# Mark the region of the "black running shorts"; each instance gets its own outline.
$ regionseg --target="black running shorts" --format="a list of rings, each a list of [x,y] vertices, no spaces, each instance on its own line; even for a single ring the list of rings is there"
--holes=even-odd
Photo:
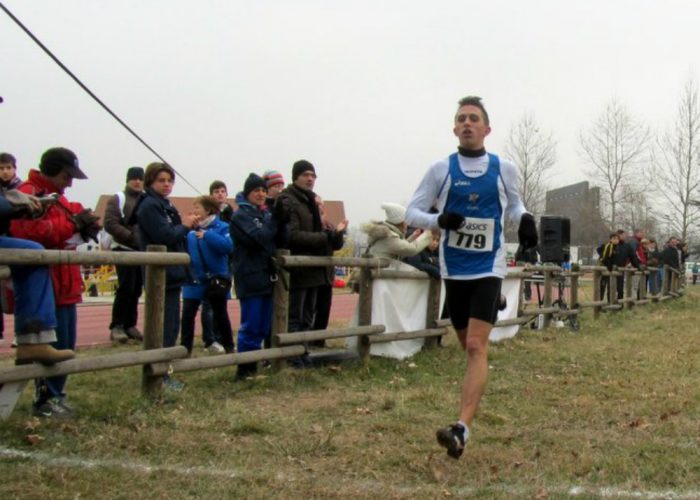
[[[496,277],[486,277],[473,280],[463,280],[445,279],[446,301],[452,323],[455,329],[463,329],[467,327],[470,318],[478,319],[492,324],[496,323],[502,280]]]

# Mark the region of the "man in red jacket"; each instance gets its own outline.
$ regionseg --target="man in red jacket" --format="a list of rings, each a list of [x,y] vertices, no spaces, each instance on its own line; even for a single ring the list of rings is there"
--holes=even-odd
[[[12,236],[35,241],[41,244],[47,249],[74,250],[76,246],[90,239],[95,239],[99,230],[98,217],[79,203],[69,201],[64,195],[65,189],[71,186],[74,179],[88,178],[79,167],[77,156],[70,150],[61,147],[48,149],[42,156],[38,170],[30,170],[28,178],[18,189],[22,192],[39,197],[55,195],[58,201],[49,205],[44,215],[36,219],[20,219],[12,221],[10,231]],[[60,264],[50,266],[56,307],[56,341],[53,345],[58,349],[74,349],[76,340],[77,311],[76,304],[82,301],[83,283],[79,265]],[[72,416],[73,410],[65,402],[64,387],[67,379],[65,375],[36,380],[34,414],[38,416],[63,418]]]

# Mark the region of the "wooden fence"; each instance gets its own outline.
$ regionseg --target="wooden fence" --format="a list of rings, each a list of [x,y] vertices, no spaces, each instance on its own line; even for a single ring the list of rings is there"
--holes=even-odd
[[[369,362],[370,346],[375,343],[424,338],[428,348],[436,345],[437,337],[447,333],[450,320],[439,320],[440,280],[431,278],[421,271],[402,271],[386,269],[390,264],[390,260],[368,256],[357,258],[291,256],[288,251],[279,251],[278,259],[281,265],[280,278],[275,285],[272,330],[272,349],[200,358],[189,358],[185,347],[162,348],[166,267],[170,265],[187,265],[191,261],[188,254],[166,252],[165,246],[148,246],[147,252],[83,252],[52,250],[0,250],[0,265],[40,265],[63,264],[98,265],[138,265],[146,268],[143,352],[129,352],[75,359],[49,367],[38,364],[0,369],[0,384],[25,381],[35,378],[132,366],[143,366],[142,391],[149,398],[159,398],[163,388],[163,374],[216,368],[266,360],[272,362],[275,369],[281,368],[284,360],[302,355],[306,350],[304,343],[315,340],[357,337],[357,353],[363,362]],[[497,321],[496,326],[522,325],[542,316],[542,326],[548,327],[555,318],[577,317],[586,308],[591,308],[596,319],[602,311],[617,311],[677,297],[682,294],[685,281],[679,271],[664,265],[660,291],[652,296],[646,292],[646,277],[658,269],[608,269],[597,266],[584,266],[572,271],[564,271],[558,266],[545,265],[509,272],[508,276],[522,281],[541,274],[544,288],[542,306],[520,307],[516,318]],[[287,333],[289,296],[288,283],[288,268],[338,266],[360,268],[358,312],[358,325],[352,327],[293,333]],[[372,325],[372,283],[374,279],[416,279],[429,281],[426,328],[414,331],[385,333],[385,325]],[[555,281],[567,280],[570,307],[564,308],[553,299]],[[587,275],[592,276],[593,300],[579,302],[580,280]],[[609,277],[610,301],[600,297],[600,282],[605,277]],[[625,274],[624,296],[618,300],[615,277]],[[632,276],[638,276],[644,285],[639,287],[639,296],[633,296]],[[0,275],[8,276],[1,269]]]

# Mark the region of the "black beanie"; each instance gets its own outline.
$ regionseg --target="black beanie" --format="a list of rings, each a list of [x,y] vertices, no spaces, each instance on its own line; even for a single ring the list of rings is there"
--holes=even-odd
[[[267,192],[267,185],[265,180],[260,176],[254,173],[250,173],[244,184],[243,193],[246,197],[253,191],[258,188],[263,187]]]
[[[297,178],[303,173],[307,171],[311,171],[315,173],[315,169],[313,165],[309,161],[305,160],[300,160],[295,162],[293,166],[292,173],[292,182],[296,181]]]
[[[126,179],[127,182],[135,179],[144,180],[144,169],[141,167],[135,166],[130,168],[129,168],[127,172]]]

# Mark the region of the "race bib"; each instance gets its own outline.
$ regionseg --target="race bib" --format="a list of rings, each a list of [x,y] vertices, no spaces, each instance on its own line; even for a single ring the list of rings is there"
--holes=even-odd
[[[466,218],[464,227],[458,230],[449,230],[448,246],[452,248],[481,252],[492,252],[494,244],[495,224],[495,219],[473,218]]]

